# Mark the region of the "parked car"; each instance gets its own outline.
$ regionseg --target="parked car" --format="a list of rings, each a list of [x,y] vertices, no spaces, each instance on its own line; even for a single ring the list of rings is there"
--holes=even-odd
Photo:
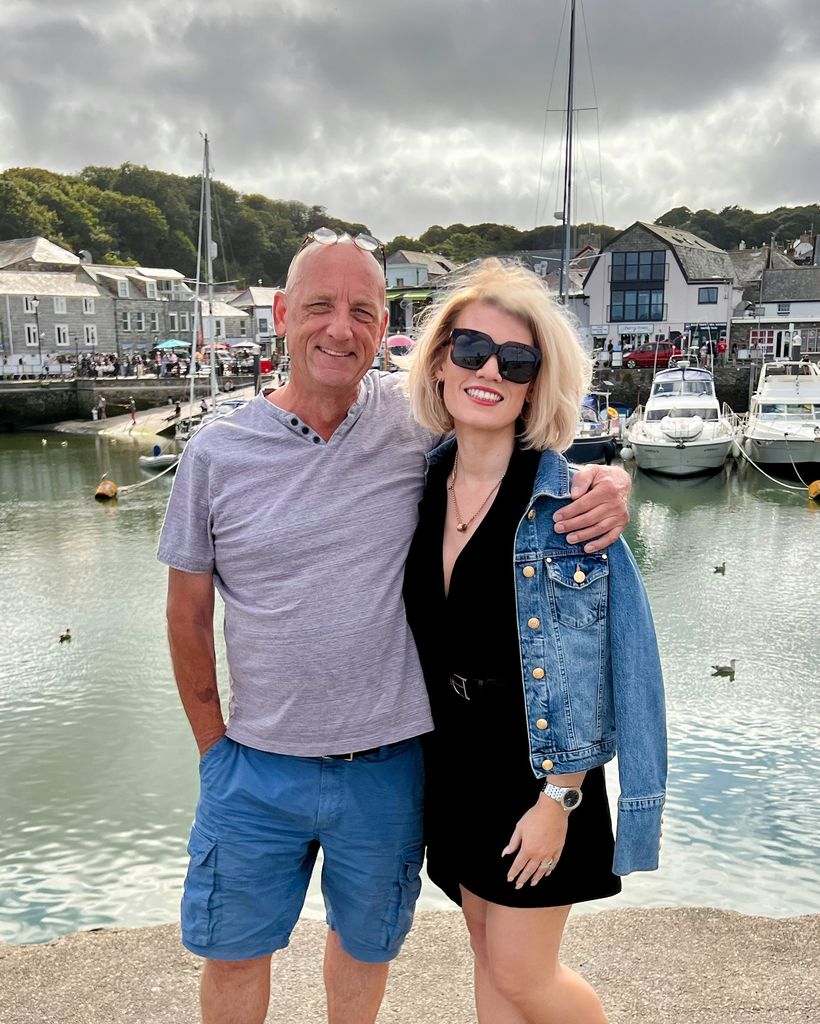
[[[643,344],[623,353],[623,365],[630,368],[655,367],[666,368],[671,359],[681,358],[681,350],[670,342],[663,341]]]

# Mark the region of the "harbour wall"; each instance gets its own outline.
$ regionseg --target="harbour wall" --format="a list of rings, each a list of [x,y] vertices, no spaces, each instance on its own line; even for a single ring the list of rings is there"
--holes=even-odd
[[[644,404],[649,396],[654,373],[651,368],[644,369],[614,368],[603,367],[596,375],[595,390],[610,390],[605,386],[605,382],[614,383],[615,387],[611,389],[611,401],[634,408],[639,405]],[[716,394],[719,401],[727,403],[735,413],[748,412],[751,389],[756,382],[760,367],[743,364],[738,366],[716,367],[714,377]]]
[[[174,378],[132,377],[113,380],[84,378],[65,380],[32,380],[0,382],[0,432],[11,432],[29,427],[74,419],[91,419],[91,412],[101,396],[105,397],[109,416],[126,412],[129,400],[132,395],[138,410],[144,410],[179,400],[184,403],[189,397],[190,381],[186,378]],[[235,376],[220,380],[220,389],[227,390],[253,384],[253,376]],[[204,376],[195,382],[195,394],[197,398],[210,395],[210,380]]]

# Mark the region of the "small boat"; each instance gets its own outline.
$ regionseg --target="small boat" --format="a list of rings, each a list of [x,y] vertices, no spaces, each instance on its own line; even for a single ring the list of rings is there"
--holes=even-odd
[[[617,441],[620,435],[620,420],[619,413],[609,405],[609,392],[593,392],[584,398],[581,404],[579,420],[572,446],[564,453],[570,462],[582,464],[601,462],[609,465],[617,453]]]
[[[678,477],[717,471],[723,465],[731,450],[736,437],[735,414],[725,405],[721,408],[715,393],[712,373],[707,369],[689,366],[683,361],[673,368],[661,370],[654,376],[651,392],[645,407],[639,407],[626,424],[624,445],[631,449],[639,468],[651,472]]]
[[[813,481],[820,471],[820,368],[815,362],[782,360],[763,364],[744,430],[744,451],[751,460],[765,469]]]
[[[145,469],[152,469],[157,470],[166,469],[177,464],[180,457],[180,452],[163,452],[159,445],[155,445],[152,454],[140,456],[138,460],[140,466]]]

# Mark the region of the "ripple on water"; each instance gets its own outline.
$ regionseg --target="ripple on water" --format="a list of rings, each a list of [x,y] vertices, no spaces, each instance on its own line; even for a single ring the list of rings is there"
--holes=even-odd
[[[0,563],[3,567],[4,636],[0,644],[0,821],[0,942],[43,941],[84,927],[148,925],[175,919],[186,862],[185,848],[198,787],[195,750],[176,696],[164,640],[165,574],[154,555],[171,481],[143,488],[108,506],[90,500],[102,471],[124,484],[139,479],[133,448],[73,438],[68,449],[41,449],[38,436],[0,440]],[[666,676],[670,739],[670,771],[661,872],[628,876],[621,896],[579,909],[616,905],[708,905],[776,916],[820,912],[820,786],[820,639],[810,576],[820,559],[820,516],[808,514],[801,500],[737,475],[680,487],[637,477],[629,536],[651,595]],[[305,903],[307,915],[324,917],[316,874]],[[737,658],[735,682],[711,677],[711,665]],[[421,906],[453,906],[427,882]],[[617,776],[612,765],[608,773],[611,800],[617,797]],[[56,643],[66,625],[76,637],[70,645]],[[218,656],[225,676],[221,629],[217,629]],[[725,560],[726,576],[715,575],[712,568]]]

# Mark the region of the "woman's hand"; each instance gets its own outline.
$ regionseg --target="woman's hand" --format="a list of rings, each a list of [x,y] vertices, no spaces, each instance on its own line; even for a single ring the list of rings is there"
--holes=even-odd
[[[507,875],[507,881],[515,881],[516,889],[520,889],[529,880],[533,886],[552,871],[560,858],[567,832],[569,812],[563,809],[560,804],[546,796],[540,795],[535,805],[522,816],[515,828],[509,844],[502,852],[502,857],[518,851]]]

